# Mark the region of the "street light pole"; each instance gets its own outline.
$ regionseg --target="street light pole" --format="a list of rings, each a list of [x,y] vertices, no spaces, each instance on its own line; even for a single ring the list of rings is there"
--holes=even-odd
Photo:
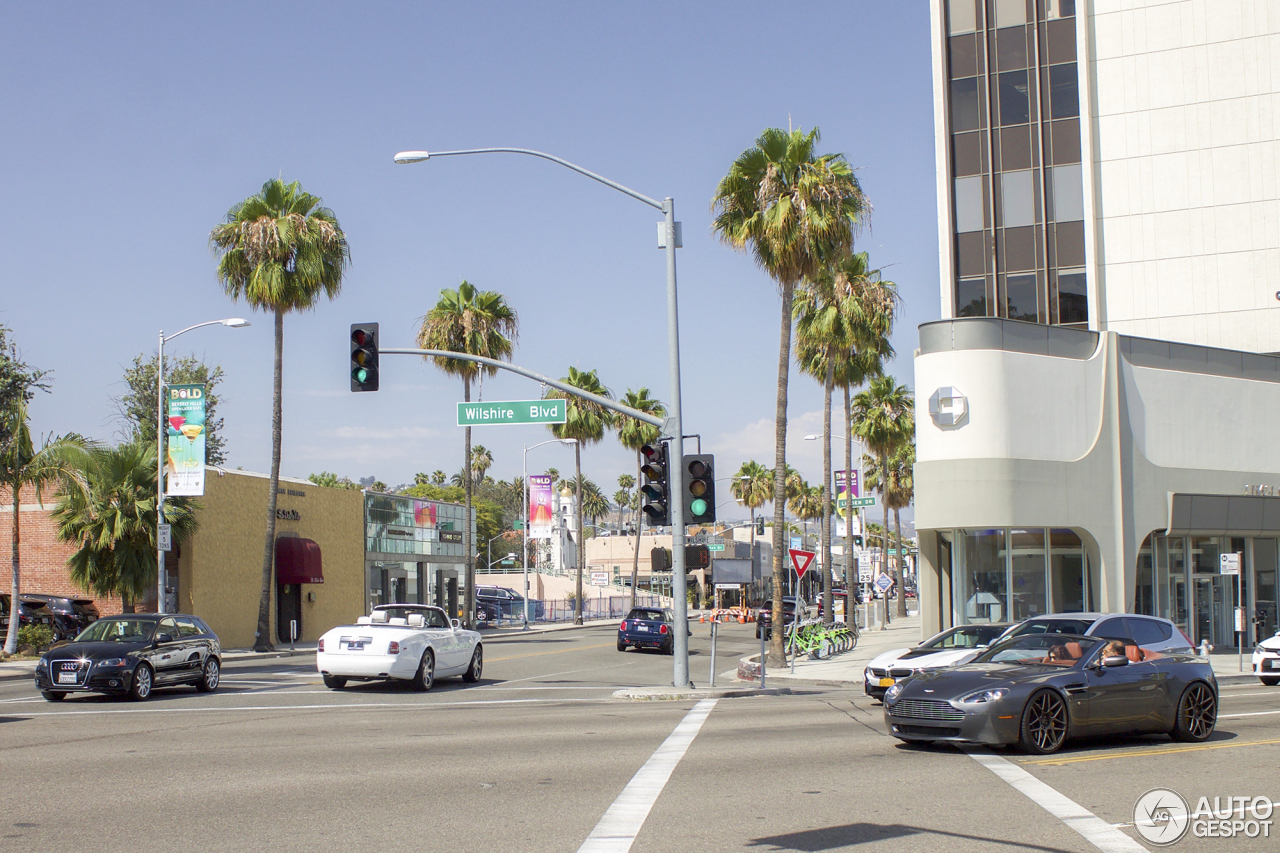
[[[851,575],[853,568],[853,561],[852,506],[847,504],[845,521],[846,525],[845,548],[846,590],[853,588],[853,579]],[[846,488],[847,500],[851,501],[853,497],[850,479],[851,470],[846,470]],[[858,515],[865,542],[866,532],[865,521],[862,508],[858,506]],[[846,618],[854,619],[854,608],[846,592],[847,611]],[[862,456],[860,452],[858,465],[859,475],[859,489],[861,492],[863,481],[861,462]],[[804,436],[805,441],[821,439],[822,435],[813,434]],[[863,599],[866,600],[869,592],[865,584],[859,584],[863,589]],[[837,438],[847,440],[846,436],[833,434],[830,438]],[[865,450],[860,438],[859,445],[860,450]]]
[[[531,149],[500,147],[436,152],[406,151],[395,154],[394,161],[400,164],[422,162],[434,156],[499,153],[514,153],[546,159],[599,182],[663,212],[664,216],[660,246],[666,253],[668,324],[668,353],[670,380],[668,415],[663,429],[675,444],[675,457],[683,459],[683,434],[679,348],[676,261],[678,226],[674,216],[674,200],[669,196],[660,202],[561,158]],[[672,561],[675,632],[673,651],[673,685],[681,687],[689,685],[687,596],[684,553],[685,523],[683,506],[679,498],[670,501],[672,528]],[[675,464],[669,471],[670,494],[677,497],[683,494],[683,464]]]
[[[220,320],[208,321],[188,327],[166,337],[161,329],[159,333],[157,367],[157,527],[156,533],[157,545],[157,613],[163,614],[165,610],[166,574],[166,552],[160,541],[160,529],[164,522],[164,509],[165,491],[164,478],[165,456],[165,407],[164,394],[165,386],[163,374],[164,366],[164,347],[166,342],[194,329],[206,326],[219,324],[233,328],[247,327],[251,323],[241,318],[229,318]]]
[[[527,454],[529,450],[551,443],[558,442],[564,445],[576,444],[578,439],[572,438],[565,439],[551,439],[532,446],[523,446],[522,465],[524,496],[522,512],[524,516],[523,533],[522,556],[524,595],[524,619],[523,630],[528,630],[529,615],[528,530],[530,522],[529,503],[529,489],[527,469]]]

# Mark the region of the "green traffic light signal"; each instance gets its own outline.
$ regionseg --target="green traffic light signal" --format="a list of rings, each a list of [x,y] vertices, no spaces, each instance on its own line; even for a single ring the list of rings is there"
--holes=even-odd
[[[351,388],[352,392],[365,391],[377,391],[379,387],[378,366],[378,323],[352,324],[350,335],[351,359]]]

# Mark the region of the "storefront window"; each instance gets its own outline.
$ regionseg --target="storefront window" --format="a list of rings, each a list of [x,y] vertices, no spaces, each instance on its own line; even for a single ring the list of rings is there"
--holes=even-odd
[[[1068,529],[1050,529],[1049,534],[1049,565],[1052,612],[1080,612],[1086,610],[1085,601],[1085,559],[1083,543],[1076,533]]]
[[[1048,611],[1046,576],[1046,558],[1044,529],[1020,530],[1010,530],[1010,551],[1012,606],[1012,621],[1021,621]]]
[[[1007,571],[1004,556],[1006,535],[1004,529],[961,531],[963,546],[961,552],[959,583],[955,585],[956,607],[963,623],[1001,622],[1006,620],[1009,612],[1008,605]]]
[[[1151,534],[1144,540],[1137,557],[1134,609],[1135,614],[1157,615],[1155,589],[1155,574],[1154,570],[1155,560],[1155,535]]]
[[[1277,599],[1276,594],[1277,556],[1277,539],[1256,539],[1254,543],[1254,559],[1256,596],[1254,600],[1254,617],[1256,629],[1255,640],[1260,640],[1274,635],[1277,629]]]

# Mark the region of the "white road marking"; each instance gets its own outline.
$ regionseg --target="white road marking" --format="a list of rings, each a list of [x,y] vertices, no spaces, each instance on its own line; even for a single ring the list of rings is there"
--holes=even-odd
[[[1146,848],[1133,839],[1026,771],[1001,757],[979,748],[960,747],[966,754],[1079,834],[1088,842],[1105,853],[1146,853]]]
[[[567,698],[563,699],[533,699],[481,700],[450,702],[352,703],[299,705],[215,706],[184,708],[156,707],[141,707],[122,709],[73,710],[24,713],[24,717],[114,715],[121,714],[211,713],[241,711],[285,711],[294,712],[304,710],[357,710],[379,708],[421,711],[425,708],[483,705],[563,704],[568,703],[598,703],[612,701],[611,698],[592,699],[588,698]]]
[[[698,702],[682,720],[671,734],[635,775],[606,812],[580,848],[578,853],[627,853],[675,768],[683,757],[716,703],[717,699],[705,699]]]
[[[1267,715],[1280,714],[1280,709],[1272,710],[1256,712],[1247,712],[1231,714],[1219,714],[1217,719],[1237,718]]]

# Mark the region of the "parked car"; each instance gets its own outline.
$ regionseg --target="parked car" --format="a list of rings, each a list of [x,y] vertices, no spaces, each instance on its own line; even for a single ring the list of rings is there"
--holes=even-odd
[[[1124,639],[1146,648],[1161,652],[1191,652],[1194,644],[1172,621],[1158,617],[1132,614],[1096,613],[1083,613],[1046,614],[1032,617],[1007,630],[1001,639],[1028,634],[1044,633],[1055,634],[1074,634],[1111,639]]]
[[[60,640],[73,638],[100,618],[100,612],[92,599],[37,593],[23,593],[20,597],[22,601],[44,604],[53,613],[55,638]]]
[[[617,639],[617,651],[625,651],[631,646],[638,648],[655,648],[664,654],[672,654],[674,647],[674,615],[670,609],[645,607],[635,607],[619,625]]]
[[[483,652],[480,633],[461,628],[459,621],[449,619],[443,609],[427,605],[384,605],[367,616],[360,616],[355,625],[338,626],[326,632],[317,643],[317,668],[329,689],[342,689],[350,681],[401,681],[420,691],[430,690],[437,678],[461,675],[465,682],[474,683],[482,676]],[[405,617],[390,615],[397,608],[410,608]]]
[[[1008,622],[957,626],[939,633],[913,648],[900,648],[887,651],[872,659],[864,670],[864,694],[877,699],[883,698],[887,689],[895,683],[925,670],[951,666],[971,661],[1012,626]]]
[[[135,700],[145,700],[158,687],[192,685],[202,692],[215,691],[220,681],[221,644],[211,629],[198,617],[185,614],[127,614],[97,620],[69,643],[54,647],[41,656],[35,672],[35,684],[48,701],[60,701],[70,692],[92,692],[126,696]]]
[[[925,671],[889,687],[884,698],[884,716],[890,734],[906,742],[950,742],[1016,745],[1035,755],[1056,752],[1069,738],[1107,734],[1168,733],[1175,741],[1202,742],[1213,733],[1217,719],[1218,687],[1211,665],[1195,655],[1159,652],[1125,641],[1122,654],[1107,655],[1111,643],[1098,636],[1042,632],[1015,635],[993,645],[970,664]]]
[[[501,619],[517,621],[524,619],[525,603],[524,597],[513,589],[492,585],[476,585],[476,602],[485,606],[492,618],[487,621],[497,621]],[[543,602],[531,599],[529,609],[530,620],[544,619],[545,611]]]
[[[24,596],[20,596],[18,609],[19,613],[19,628],[31,625],[46,625],[53,629],[55,621],[53,612],[41,602],[33,601],[27,601]],[[11,600],[9,594],[0,593],[0,632],[7,633],[11,614]]]
[[[1252,655],[1252,671],[1259,676],[1260,680],[1264,685],[1273,686],[1280,684],[1280,631],[1275,636],[1261,640],[1257,644]]]
[[[772,619],[772,601],[768,599],[757,613],[755,634],[757,640],[763,635],[766,640],[771,637]],[[797,602],[802,612],[805,606],[803,600],[792,596],[783,596],[783,605],[784,626],[791,625],[796,619]]]

